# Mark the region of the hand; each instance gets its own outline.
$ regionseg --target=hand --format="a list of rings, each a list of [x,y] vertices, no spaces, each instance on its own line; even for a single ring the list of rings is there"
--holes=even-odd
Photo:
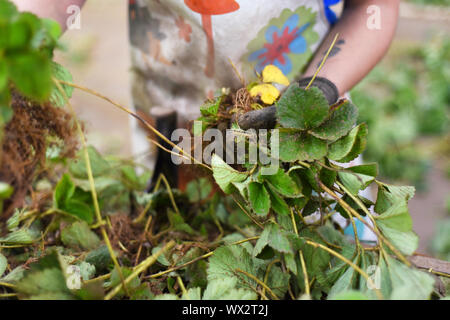
[[[248,112],[242,115],[238,119],[238,124],[242,130],[247,130],[251,128],[256,129],[271,129],[275,127],[276,121],[276,105],[261,109]],[[336,103],[339,97],[338,90],[336,86],[332,82],[325,78],[317,77],[312,85],[320,89],[328,101],[329,105],[332,105]],[[308,85],[311,80],[311,77],[301,79],[298,83],[300,87],[304,88]]]

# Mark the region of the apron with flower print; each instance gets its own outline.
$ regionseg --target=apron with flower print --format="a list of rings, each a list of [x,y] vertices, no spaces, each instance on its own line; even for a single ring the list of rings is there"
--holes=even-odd
[[[291,80],[299,76],[330,27],[336,20],[336,12],[339,8],[339,0],[148,0],[129,0],[130,36],[133,71],[133,96],[135,107],[144,112],[153,106],[169,106],[177,110],[181,120],[192,120],[198,115],[199,105],[208,97],[213,96],[215,91],[223,87],[236,88],[242,85],[231,67],[230,61],[234,64],[248,83],[268,64],[275,64]]]

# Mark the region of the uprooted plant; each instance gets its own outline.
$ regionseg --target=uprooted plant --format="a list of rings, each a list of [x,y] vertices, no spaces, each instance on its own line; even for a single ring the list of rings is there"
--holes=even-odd
[[[282,96],[269,82],[280,82],[280,74],[238,90],[222,90],[218,97],[201,107],[204,129],[230,124],[239,139],[273,157],[279,168],[272,174],[267,174],[267,165],[247,162],[233,168],[215,154],[210,165],[202,164],[227,196],[216,191],[208,176],[191,181],[185,192],[170,188],[164,176],[160,175],[152,193],[145,193],[149,172],[138,175],[133,161],[101,156],[93,147],[87,147],[80,124],[73,117],[83,147],[74,160],[66,159],[64,174],[56,176],[35,176],[30,186],[32,194],[1,227],[0,250],[0,298],[81,299],[123,298],[138,299],[355,299],[359,298],[388,299],[404,298],[425,299],[443,294],[433,290],[434,279],[429,273],[449,277],[433,270],[419,271],[407,259],[417,249],[417,237],[413,232],[407,203],[414,193],[414,188],[388,185],[378,181],[376,163],[344,168],[340,163],[351,161],[364,151],[368,130],[365,124],[356,125],[357,109],[350,101],[342,101],[330,107],[320,91],[312,86],[304,89],[292,84]],[[278,156],[268,147],[247,140],[235,117],[255,109],[270,108],[273,103],[276,110],[276,125],[280,139]],[[136,117],[184,156],[183,152],[130,110],[93,91],[71,83],[68,74],[62,76],[47,74],[58,97],[71,108],[68,98],[73,86],[105,99]],[[4,0],[0,0],[0,24],[11,25],[32,15],[21,16]],[[359,240],[355,219],[362,221],[377,235],[378,243],[369,245]],[[337,212],[354,227],[354,239],[347,237],[332,219]],[[12,75],[8,77],[2,93],[14,88],[33,99]],[[378,188],[376,201],[368,200],[359,194],[371,184]],[[48,100],[49,95],[43,95],[41,101]],[[4,8],[11,14],[3,16]],[[47,152],[47,161],[53,153]]]

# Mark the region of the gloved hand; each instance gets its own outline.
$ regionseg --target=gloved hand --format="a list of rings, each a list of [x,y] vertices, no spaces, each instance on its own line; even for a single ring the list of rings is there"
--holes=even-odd
[[[238,119],[238,123],[240,127],[244,130],[251,129],[249,128],[258,129],[271,129],[275,126],[276,122],[276,105],[261,109],[248,112],[242,115]],[[329,105],[332,105],[336,103],[339,97],[338,90],[334,83],[329,80],[325,78],[320,77],[316,77],[312,85],[316,87],[321,90],[328,101]],[[309,77],[301,79],[298,83],[301,88],[305,88],[309,83],[313,77]]]

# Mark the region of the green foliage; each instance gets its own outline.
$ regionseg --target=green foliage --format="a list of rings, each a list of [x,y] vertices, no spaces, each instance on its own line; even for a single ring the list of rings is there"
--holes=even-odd
[[[79,221],[63,229],[61,235],[61,240],[63,244],[70,248],[70,247],[79,248],[83,249],[88,250],[94,249],[98,247],[100,243],[100,239],[89,227],[84,221]]]
[[[3,125],[10,120],[12,116],[10,105],[11,101],[11,90],[16,90],[29,99],[41,102],[50,100],[60,106],[64,105],[64,101],[53,84],[52,77],[62,80],[71,81],[71,75],[62,67],[52,62],[53,52],[58,45],[58,39],[61,34],[61,28],[57,22],[49,19],[41,19],[30,13],[20,13],[9,0],[0,0],[0,10],[2,14],[0,19],[0,121]],[[70,97],[71,89],[65,87],[66,94]]]

